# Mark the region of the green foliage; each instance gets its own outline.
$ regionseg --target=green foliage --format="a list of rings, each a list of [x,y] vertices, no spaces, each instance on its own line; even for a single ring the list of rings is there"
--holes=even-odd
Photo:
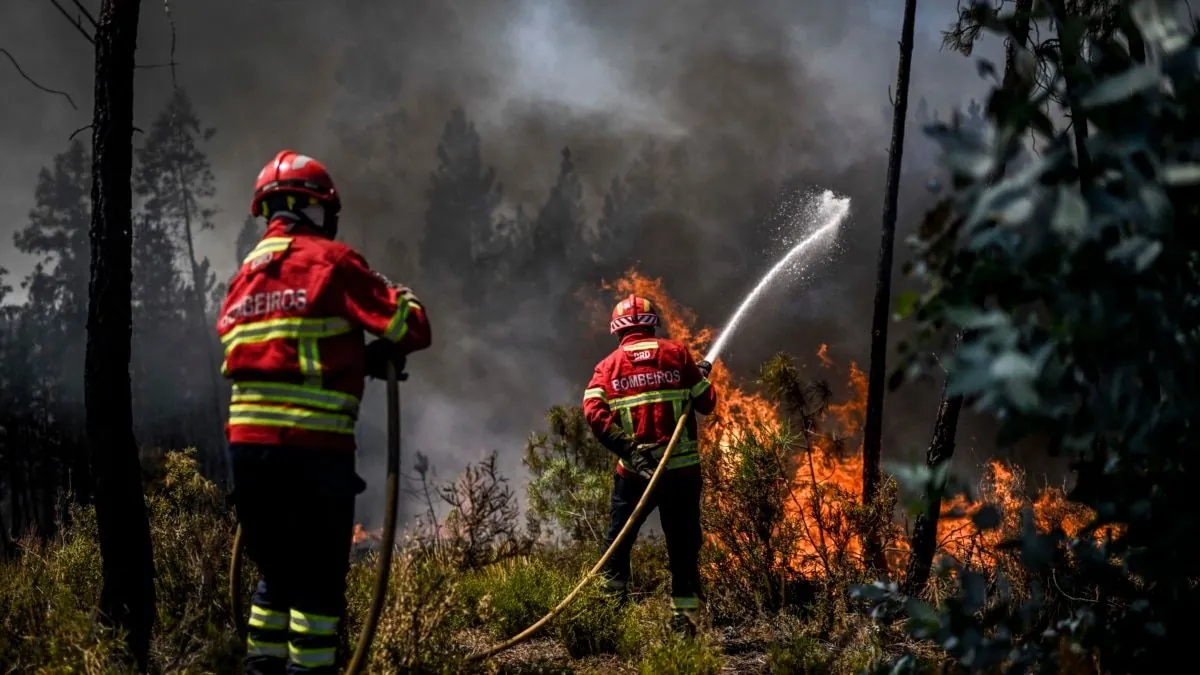
[[[1045,112],[1046,92],[1027,101],[1000,90],[992,96],[987,113],[997,132],[994,143],[949,125],[932,128],[954,180],[954,193],[927,220],[916,246],[920,261],[914,271],[929,286],[914,312],[924,339],[922,349],[962,332],[962,345],[947,359],[948,394],[963,394],[976,409],[999,419],[1001,444],[1036,437],[1073,459],[1078,478],[1070,496],[1096,513],[1095,521],[1070,537],[1060,530],[1039,533],[1029,512],[1015,546],[1037,592],[1024,601],[1011,596],[1004,582],[989,586],[980,575],[962,572],[957,593],[936,609],[900,596],[886,583],[859,591],[876,602],[877,615],[906,611],[912,635],[941,644],[963,672],[981,672],[1004,665],[1015,670],[1070,668],[1080,660],[1098,662],[1106,672],[1144,671],[1188,650],[1193,612],[1199,600],[1200,559],[1185,552],[1200,533],[1200,513],[1193,507],[1200,379],[1180,375],[1200,369],[1200,242],[1196,235],[1200,174],[1193,149],[1200,140],[1200,53],[1191,30],[1175,21],[1177,2],[1149,0],[1131,8],[1136,27],[1095,35],[1086,59],[1075,68],[1072,88],[1057,79],[1049,89],[1065,93],[1069,107],[1086,117],[1090,135],[1055,129]],[[1090,589],[1091,598],[1061,591],[1061,575],[1068,557],[1076,580]],[[1017,141],[1030,133],[1044,151],[1037,157],[1018,155]],[[1139,64],[1126,47],[1144,40],[1154,58]],[[912,355],[903,372],[914,374],[931,365]],[[1003,31],[1005,24],[983,11],[981,25]]]
[[[468,605],[473,608],[477,624],[486,627],[496,637],[510,637],[540,618],[557,604],[569,591],[577,577],[573,574],[538,557],[530,556],[518,556],[489,566],[467,575],[461,582],[463,596]]]
[[[579,407],[554,406],[547,415],[548,432],[534,434],[527,443],[523,462],[532,476],[526,488],[529,502],[529,516],[538,529],[544,521],[555,526],[573,541],[599,545],[603,540],[607,528],[609,500],[614,460],[610,454],[594,437]]]
[[[146,498],[154,550],[158,614],[152,651],[159,661],[183,672],[222,672],[236,668],[241,643],[232,632],[233,620],[227,596],[231,544],[236,524],[220,489],[198,472],[194,450],[144,458],[143,463],[150,473]],[[249,597],[255,572],[251,565],[243,575],[243,597]]]
[[[157,624],[150,655],[155,667],[173,672],[228,672],[235,669],[240,647],[233,633],[226,592],[233,522],[218,488],[197,473],[192,452],[146,457],[145,461],[152,477],[147,496],[152,535],[155,541]],[[0,566],[0,662],[20,672],[117,672],[125,643],[101,628],[94,614],[102,579],[93,510],[74,506],[55,540],[43,543],[28,539],[18,558]]]
[[[77,508],[71,512],[72,526],[63,530],[54,541],[41,543],[30,537],[22,542],[22,551],[14,561],[0,565],[0,661],[7,672],[67,672],[73,669],[89,674],[106,672],[124,648],[124,641],[99,626],[94,617],[94,607],[98,599],[100,561],[95,539],[94,515],[91,511]]]
[[[715,675],[721,671],[723,659],[719,649],[707,635],[702,634],[693,639],[672,635],[648,648],[640,666],[642,675]]]
[[[623,610],[616,598],[604,592],[600,578],[596,577],[587,584],[571,605],[562,611],[552,622],[550,632],[566,649],[569,655],[574,658],[617,651],[622,634]]]
[[[436,557],[415,555],[411,551],[399,553],[393,558],[387,597],[377,630],[367,671],[373,673],[444,674],[461,672],[465,650],[454,642],[455,631],[467,622],[467,608],[456,581],[459,572],[453,561]],[[347,603],[346,652],[352,650],[368,610],[374,589],[377,554],[373,553],[353,566],[348,577]]]
[[[789,515],[789,507],[793,507],[794,456],[798,449],[798,439],[784,430],[761,429],[741,436],[724,450],[720,466],[711,467],[709,473],[721,472],[721,476],[707,482],[709,506],[702,514],[704,528],[712,544],[704,553],[708,568],[716,571],[711,600],[714,610],[725,615],[741,614],[751,607],[758,612],[779,609],[783,604],[788,587],[798,579],[800,571],[792,562],[801,560],[801,545],[805,543],[801,520]]]
[[[831,656],[821,643],[809,635],[799,632],[771,645],[768,651],[768,665],[772,675],[817,675],[831,672]]]

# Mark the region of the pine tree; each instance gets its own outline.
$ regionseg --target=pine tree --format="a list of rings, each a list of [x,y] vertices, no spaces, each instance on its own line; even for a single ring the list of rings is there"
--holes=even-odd
[[[214,284],[208,259],[199,259],[195,246],[195,232],[213,228],[211,220],[216,211],[209,204],[215,194],[214,179],[210,163],[201,147],[216,131],[202,125],[189,98],[183,90],[175,89],[166,106],[155,120],[144,144],[138,151],[133,185],[137,194],[145,199],[143,213],[150,230],[157,228],[163,235],[146,233],[163,250],[147,251],[158,264],[175,266],[180,248],[190,279],[180,296],[190,298],[189,309],[181,319],[192,327],[194,338],[183,343],[194,355],[190,360],[196,369],[206,373],[190,387],[179,386],[180,395],[209,410],[208,418],[201,417],[202,428],[209,432],[201,436],[205,466],[210,472],[219,472],[224,452],[219,430],[223,414],[220,396],[218,352],[212,342],[208,304]],[[157,275],[168,275],[165,269]]]
[[[608,279],[623,272],[634,258],[641,220],[652,207],[657,195],[657,188],[652,166],[653,146],[647,146],[624,176],[614,177],[604,201],[603,212],[597,224],[595,249],[599,274]]]
[[[90,255],[89,243],[90,205],[90,157],[82,143],[74,140],[65,152],[54,157],[53,168],[44,168],[39,172],[35,194],[35,206],[30,212],[28,225],[13,236],[16,249],[39,259],[34,270],[22,283],[28,294],[29,311],[24,313],[27,328],[39,336],[33,356],[41,386],[34,387],[49,399],[81,402],[83,367],[87,320]]]
[[[551,189],[547,202],[543,205],[534,221],[532,231],[532,255],[531,264],[536,267],[533,276],[536,282],[553,284],[571,280],[565,274],[573,265],[590,259],[584,237],[584,216],[582,204],[582,186],[576,173],[569,148],[564,147],[561,153],[560,171],[555,184]],[[568,289],[558,289],[564,292]]]
[[[195,377],[187,360],[179,358],[179,346],[196,342],[196,337],[190,334],[187,309],[177,299],[188,294],[189,288],[176,265],[163,264],[164,252],[174,250],[171,233],[162,224],[144,217],[138,218],[133,237],[133,273],[131,290],[133,325],[131,371],[133,404],[139,437],[159,445],[170,446],[195,441],[183,437],[187,421],[180,416],[204,402],[195,400],[194,388],[183,385]]]
[[[132,199],[131,188],[135,58],[140,1],[102,0],[94,33],[95,59],[93,122],[92,210],[90,228],[91,256],[84,382],[88,445],[95,484],[94,501],[103,580],[98,611],[104,622],[122,631],[139,671],[147,671],[156,608],[153,548],[133,426],[129,370],[131,354]]]
[[[478,267],[479,260],[494,234],[494,212],[501,199],[501,186],[497,184],[494,168],[485,166],[482,157],[481,138],[461,107],[452,111],[437,148],[438,166],[431,175],[427,194],[429,206],[425,218],[425,232],[421,247],[421,261],[427,277],[440,283],[450,283],[460,287],[467,305],[477,304],[485,283],[486,272]]]
[[[233,263],[239,267],[263,235],[263,229],[258,220],[252,216],[247,216],[239,232],[236,240],[235,249],[236,260]]]

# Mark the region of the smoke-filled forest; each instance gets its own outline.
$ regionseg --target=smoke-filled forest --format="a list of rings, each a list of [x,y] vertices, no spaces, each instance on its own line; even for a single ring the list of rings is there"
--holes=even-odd
[[[412,287],[433,324],[433,346],[409,356],[401,391],[399,535],[384,541],[388,411],[383,383],[368,382],[356,431],[359,494],[337,664],[395,673],[1128,673],[1185,668],[1200,572],[1189,547],[1198,519],[1189,499],[1197,333],[1196,153],[1200,76],[1196,22],[1183,0],[998,0],[989,3],[856,0],[838,3],[483,0],[335,3],[240,1],[25,0],[5,9],[0,38],[4,158],[0,169],[0,351],[0,672],[241,672],[255,565],[231,573],[236,513],[225,429],[232,397],[216,326],[231,278],[264,235],[265,220],[248,215],[256,175],[274,152],[290,147],[328,166],[343,203],[339,236],[382,274]],[[580,404],[594,365],[617,346],[607,327],[613,302],[632,293],[650,299],[661,315],[660,332],[701,358],[757,279],[816,226],[813,203],[824,189],[849,199],[851,213],[820,250],[765,291],[713,365],[716,410],[700,419],[702,601],[694,636],[673,632],[668,544],[655,515],[634,546],[628,599],[616,598],[594,577],[532,637],[496,653],[489,649],[554,611],[604,552],[615,458],[590,429]],[[353,657],[362,627],[372,625],[370,651]],[[386,593],[375,591],[380,559],[389,567]]]

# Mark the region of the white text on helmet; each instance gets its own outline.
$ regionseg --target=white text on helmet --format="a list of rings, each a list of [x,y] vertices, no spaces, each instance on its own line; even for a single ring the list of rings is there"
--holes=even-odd
[[[619,392],[634,388],[657,386],[665,384],[679,384],[681,380],[681,370],[660,370],[648,373],[643,373],[612,379],[610,383],[613,390]]]
[[[222,321],[225,322],[262,315],[278,311],[303,311],[307,305],[307,289],[298,288],[277,291],[249,294],[234,302]]]

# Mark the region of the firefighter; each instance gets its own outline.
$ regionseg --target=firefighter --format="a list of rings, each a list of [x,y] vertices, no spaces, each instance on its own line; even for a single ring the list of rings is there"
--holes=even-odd
[[[694,636],[700,597],[698,557],[702,541],[700,517],[702,485],[695,413],[711,414],[716,402],[715,391],[707,378],[712,366],[703,360],[697,363],[683,343],[654,336],[659,315],[649,300],[632,294],[617,304],[611,315],[610,332],[619,337],[619,347],[597,365],[584,394],[583,407],[587,421],[598,440],[618,458],[610,501],[610,519],[605,548],[611,545],[632,514],[668,444],[686,401],[692,400],[692,411],[668,463],[667,470],[630,534],[609,560],[604,571],[608,590],[624,600],[631,575],[631,551],[639,529],[652,510],[657,507],[667,544],[672,583],[673,630]]]
[[[288,149],[277,154],[258,175],[250,213],[267,219],[266,232],[231,279],[216,327],[225,353],[222,373],[233,382],[227,429],[234,483],[233,503],[245,536],[246,552],[261,573],[250,610],[245,668],[250,674],[333,673],[353,534],[355,496],[366,488],[355,470],[355,426],[366,377],[385,378],[388,359],[393,359],[402,373],[405,354],[428,347],[432,338],[425,310],[410,290],[372,271],[359,253],[335,239],[341,202],[329,173],[318,161]],[[379,338],[366,346],[364,331]]]

